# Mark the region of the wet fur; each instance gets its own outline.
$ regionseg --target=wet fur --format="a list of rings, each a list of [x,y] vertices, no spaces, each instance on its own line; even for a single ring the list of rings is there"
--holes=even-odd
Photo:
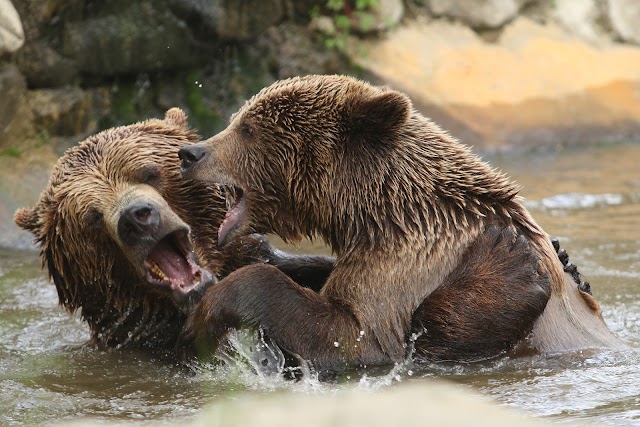
[[[455,269],[446,279],[418,308],[413,315],[412,334],[408,340],[414,345],[416,358],[441,361],[478,361],[494,357],[501,351],[505,353],[526,337],[538,316],[543,310],[549,297],[550,285],[548,276],[541,276],[537,270],[537,258],[523,234],[516,238],[511,230],[492,226],[467,249],[461,259],[460,264],[463,268]],[[486,308],[494,305],[500,301],[500,310],[488,312]]]
[[[170,109],[163,120],[152,119],[141,123],[110,129],[92,136],[66,152],[56,163],[48,184],[35,207],[17,210],[14,221],[22,228],[32,232],[41,251],[41,259],[57,289],[60,304],[71,313],[81,310],[81,317],[90,325],[92,340],[100,346],[173,348],[186,319],[188,307],[177,307],[170,296],[147,284],[129,262],[106,223],[108,216],[119,209],[119,199],[133,191],[165,200],[173,211],[190,226],[194,248],[199,260],[212,274],[222,277],[241,266],[256,262],[284,263],[283,270],[300,278],[301,282],[322,283],[333,265],[333,259],[326,257],[296,258],[274,250],[262,236],[241,236],[223,249],[218,248],[216,238],[218,228],[226,212],[226,201],[216,188],[201,182],[182,180],[177,154],[178,148],[198,141],[198,135],[188,128],[185,114],[180,109]],[[189,302],[195,305],[200,294],[194,293]]]
[[[287,240],[318,236],[327,242],[337,255],[336,266],[318,296],[310,293],[275,271],[262,266],[250,266],[237,271],[207,292],[205,302],[189,321],[191,333],[215,348],[228,329],[244,322],[263,325],[278,344],[324,368],[397,362],[404,359],[408,337],[428,326],[433,329],[416,342],[418,354],[437,359],[466,360],[498,356],[521,340],[534,351],[560,351],[582,348],[620,345],[601,319],[594,299],[578,290],[560,262],[548,236],[531,217],[518,198],[518,187],[417,111],[404,94],[341,76],[309,76],[276,82],[253,97],[232,117],[229,128],[199,145],[208,155],[186,172],[187,177],[234,184],[245,189],[250,215],[244,229],[275,233]],[[497,226],[502,239],[496,243],[492,226]],[[493,248],[500,257],[496,260],[489,251]]]

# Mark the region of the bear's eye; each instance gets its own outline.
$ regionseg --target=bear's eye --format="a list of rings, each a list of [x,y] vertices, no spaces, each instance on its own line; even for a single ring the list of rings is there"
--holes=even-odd
[[[89,228],[95,229],[103,227],[103,214],[95,208],[89,208],[89,210],[85,213],[84,217],[84,221],[85,225]]]
[[[157,187],[161,182],[161,175],[160,168],[154,165],[148,165],[143,168],[139,173],[138,179],[142,183],[147,184],[151,186]]]
[[[251,137],[253,133],[253,128],[250,124],[246,123],[243,123],[240,128],[240,132],[241,132],[243,137]]]

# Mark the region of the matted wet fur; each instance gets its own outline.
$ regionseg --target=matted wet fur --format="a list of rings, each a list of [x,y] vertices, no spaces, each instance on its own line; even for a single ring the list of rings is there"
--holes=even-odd
[[[79,311],[90,327],[92,340],[100,346],[173,348],[189,311],[204,287],[239,267],[254,262],[283,263],[285,271],[314,286],[321,286],[333,265],[333,260],[326,257],[291,257],[274,249],[261,236],[240,236],[221,250],[217,244],[217,232],[227,210],[225,198],[217,186],[182,179],[177,152],[179,148],[197,141],[199,136],[188,127],[186,114],[175,107],[167,112],[164,120],[153,119],[127,126],[109,129],[92,136],[66,152],[55,165],[48,184],[35,207],[18,210],[14,219],[19,226],[33,233],[40,248],[42,261],[56,287],[61,305],[72,313]],[[304,269],[297,275],[297,267]]]
[[[320,369],[399,362],[405,358],[408,341],[417,334],[415,354],[428,359],[469,361],[498,356],[515,348],[546,352],[622,345],[606,326],[594,298],[576,287],[570,274],[565,273],[548,236],[531,217],[518,196],[518,187],[417,111],[405,94],[343,76],[308,76],[276,82],[249,100],[232,118],[227,129],[206,141],[181,149],[185,177],[234,186],[237,194],[223,233],[226,239],[250,231],[275,233],[289,241],[305,236],[323,238],[337,255],[336,266],[319,294],[312,293],[264,264],[242,268],[209,290],[189,322],[186,337],[195,337],[214,349],[229,328],[246,323],[262,325],[276,343],[291,353],[312,361]]]

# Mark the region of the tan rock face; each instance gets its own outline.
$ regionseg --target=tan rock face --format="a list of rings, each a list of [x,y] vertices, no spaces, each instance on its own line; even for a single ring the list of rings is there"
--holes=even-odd
[[[620,137],[640,131],[640,98],[636,95],[640,86],[640,49],[629,46],[612,45],[605,47],[595,47],[553,25],[541,26],[525,18],[519,18],[506,28],[496,44],[487,43],[466,27],[438,21],[427,26],[416,23],[400,28],[385,39],[368,44],[366,57],[353,55],[357,61],[392,86],[407,92],[418,107],[467,143],[489,151],[506,145],[546,142],[564,143]]]

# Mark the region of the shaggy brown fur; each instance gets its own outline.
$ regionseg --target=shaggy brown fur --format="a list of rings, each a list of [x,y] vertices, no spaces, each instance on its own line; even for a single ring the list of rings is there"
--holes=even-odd
[[[501,355],[523,340],[537,351],[556,351],[578,348],[620,345],[601,319],[594,299],[578,290],[569,274],[565,274],[547,235],[530,216],[517,197],[518,187],[412,108],[411,102],[404,94],[341,76],[310,76],[277,82],[252,98],[232,117],[228,129],[202,143],[180,150],[186,177],[234,185],[241,195],[232,211],[235,222],[226,226],[226,237],[251,230],[276,233],[287,240],[321,236],[337,254],[336,266],[319,295],[309,292],[268,266],[251,266],[238,270],[210,290],[190,321],[188,332],[215,347],[228,328],[247,322],[264,326],[271,338],[285,349],[315,363],[321,369],[332,369],[342,364],[357,365],[397,362],[404,358],[407,339],[416,333],[416,355],[432,359],[473,360]]]
[[[237,239],[222,250],[217,248],[216,233],[226,211],[226,202],[218,189],[197,181],[186,181],[181,178],[177,153],[179,147],[198,141],[198,135],[187,127],[186,115],[180,109],[170,109],[163,120],[150,120],[132,125],[107,130],[89,138],[65,153],[56,164],[48,184],[35,207],[16,211],[15,221],[21,227],[32,232],[41,249],[41,256],[57,289],[60,302],[71,314],[80,309],[82,317],[90,326],[93,340],[100,345],[119,346],[173,347],[186,318],[189,304],[197,302],[199,288],[214,280],[197,263],[216,276],[223,276],[240,266],[259,261],[285,262],[285,271],[316,287],[320,287],[334,264],[331,259],[293,258],[273,250],[262,237],[248,236]],[[154,279],[150,282],[145,275],[152,274],[150,260],[154,258],[165,272],[181,270],[181,278],[176,271],[172,286]],[[191,245],[196,257],[188,253]],[[299,275],[296,269],[301,266],[304,270]]]

